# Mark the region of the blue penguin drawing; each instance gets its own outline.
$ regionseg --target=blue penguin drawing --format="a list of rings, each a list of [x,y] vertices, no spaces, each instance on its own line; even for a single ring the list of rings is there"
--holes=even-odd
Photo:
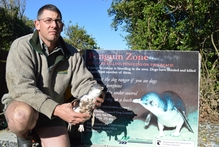
[[[155,92],[149,92],[142,96],[142,98],[138,99],[133,99],[133,103],[138,103],[144,107],[146,109],[150,111],[148,115],[145,120],[145,124],[148,125],[150,121],[151,117],[151,113],[155,115],[157,118],[159,133],[158,137],[160,137],[165,136],[163,131],[164,127],[164,126],[169,127],[176,127],[176,128],[175,132],[170,136],[180,136],[180,131],[184,123],[187,127],[190,132],[194,133],[186,117],[186,109],[185,104],[181,98],[175,92],[171,91],[166,91],[160,94]]]

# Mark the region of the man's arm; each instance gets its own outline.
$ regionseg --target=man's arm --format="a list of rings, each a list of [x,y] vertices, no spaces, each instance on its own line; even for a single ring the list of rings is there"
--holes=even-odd
[[[37,83],[35,73],[35,67],[37,66],[34,62],[34,55],[33,57],[34,52],[31,48],[31,47],[28,43],[27,38],[25,39],[20,39],[20,38],[13,42],[11,46],[7,60],[6,69],[6,80],[10,96],[18,101],[24,102],[28,104],[38,111],[43,111],[48,112],[47,116],[52,116],[52,112],[58,103],[50,99],[48,95],[44,94],[36,85]],[[49,108],[47,107],[43,109],[52,109],[50,110],[42,110],[41,105],[46,104],[49,103]]]

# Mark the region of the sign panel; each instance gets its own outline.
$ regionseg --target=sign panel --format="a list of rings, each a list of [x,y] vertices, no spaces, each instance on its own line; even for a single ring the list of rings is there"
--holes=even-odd
[[[116,146],[122,146],[175,147],[196,147],[198,138],[198,113],[199,91],[200,61],[198,52],[166,51],[140,51],[118,50],[87,50],[84,56],[87,68],[91,71],[97,81],[105,87],[106,93],[105,101],[101,107],[95,110],[95,122],[93,127],[90,121],[87,121],[85,131],[82,135],[82,143],[86,144]]]

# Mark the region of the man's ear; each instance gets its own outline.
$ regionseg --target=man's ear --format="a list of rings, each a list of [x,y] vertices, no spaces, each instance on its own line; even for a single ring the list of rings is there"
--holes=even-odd
[[[34,20],[34,23],[36,30],[40,30],[40,24],[38,20]]]
[[[65,24],[63,23],[62,22],[62,27],[61,32],[62,32]]]

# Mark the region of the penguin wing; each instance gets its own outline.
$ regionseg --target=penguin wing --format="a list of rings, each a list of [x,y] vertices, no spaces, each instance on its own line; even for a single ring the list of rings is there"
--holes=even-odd
[[[193,129],[191,127],[186,117],[185,112],[186,111],[183,111],[179,109],[178,110],[175,106],[174,108],[182,117],[183,118],[186,125],[190,132],[194,133]]]

